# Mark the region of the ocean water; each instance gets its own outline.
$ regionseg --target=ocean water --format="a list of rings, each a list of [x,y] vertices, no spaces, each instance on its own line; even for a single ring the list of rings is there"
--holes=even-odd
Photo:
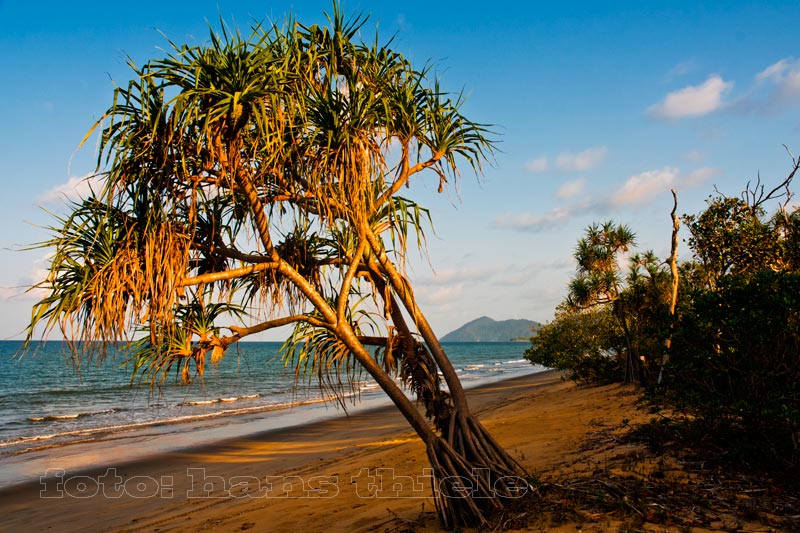
[[[22,358],[17,357],[22,342],[0,340],[0,467],[5,458],[21,456],[29,452],[93,439],[100,435],[117,435],[145,428],[170,425],[170,431],[180,431],[194,423],[245,414],[262,413],[262,417],[278,417],[287,409],[302,410],[329,400],[319,389],[315,380],[296,379],[293,368],[285,368],[277,356],[281,343],[265,342],[244,342],[229,351],[218,366],[207,364],[204,378],[188,386],[180,384],[178,376],[153,391],[146,385],[131,386],[131,370],[124,363],[124,356],[112,353],[102,364],[83,364],[79,373],[68,363],[63,342],[49,342],[36,346]],[[444,347],[457,370],[465,387],[543,370],[522,359],[528,343],[445,343]],[[351,405],[383,395],[369,376],[365,374],[359,384],[360,393]]]

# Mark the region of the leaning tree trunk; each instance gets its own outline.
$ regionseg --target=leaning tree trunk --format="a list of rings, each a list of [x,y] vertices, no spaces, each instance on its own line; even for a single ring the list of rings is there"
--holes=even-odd
[[[409,284],[388,258],[374,235],[366,233],[378,262],[370,265],[373,271],[378,268],[376,287],[384,289],[376,292],[387,296],[386,283],[393,289],[414,322],[425,343],[414,357],[423,357],[416,363],[431,366],[431,372],[441,371],[449,390],[449,398],[452,403],[450,415],[445,427],[440,423],[440,436],[432,442],[426,442],[429,461],[433,469],[434,496],[441,523],[445,528],[484,526],[489,516],[529,489],[525,479],[529,476],[524,468],[505,451],[471,412],[463,388],[454,368],[429,324],[417,305]],[[407,325],[390,294],[385,303],[390,309],[394,325],[407,332]],[[432,397],[441,397],[437,391]]]
[[[434,480],[438,480],[437,509],[444,528],[479,526],[486,524],[489,516],[529,489],[525,479],[529,476],[522,466],[505,451],[471,412],[460,382],[456,376],[456,387],[451,386],[452,379],[447,380],[453,402],[447,430],[441,432],[441,436],[433,447],[428,447],[428,457],[434,472]],[[431,349],[431,355],[447,379],[448,373],[443,370],[449,367],[454,377],[455,371],[436,338],[428,328],[419,328],[424,340]],[[415,319],[424,318],[420,313]],[[465,491],[470,497],[464,497]]]
[[[525,494],[528,489],[526,474],[520,465],[511,458],[472,415],[455,409],[450,413],[446,430],[438,434],[427,424],[414,406],[365,349],[362,341],[348,327],[348,331],[338,330],[339,336],[356,358],[375,379],[412,426],[426,446],[426,452],[432,471],[432,492],[440,523],[446,529],[487,525],[490,516],[510,501]],[[423,368],[427,363],[418,361]],[[436,409],[433,404],[425,407]],[[429,396],[441,398],[441,394]],[[403,358],[412,356],[404,353]]]
[[[485,525],[489,516],[511,500],[527,492],[526,472],[493,438],[470,412],[460,381],[423,315],[419,312],[408,285],[379,246],[379,240],[362,224],[360,234],[367,237],[369,246],[378,258],[378,279],[386,279],[412,317],[425,342],[434,347],[433,355],[420,343],[415,344],[414,364],[429,373],[437,374],[441,369],[452,399],[452,409],[448,416],[442,417],[437,404],[426,405],[443,420],[439,422],[440,434],[435,432],[414,405],[365,348],[347,321],[343,321],[308,281],[278,256],[269,236],[269,228],[262,204],[252,183],[246,177],[239,181],[250,205],[255,224],[266,252],[279,264],[277,271],[288,278],[322,314],[328,327],[373,378],[401,412],[424,443],[433,474],[432,491],[440,523],[447,529]],[[429,398],[440,399],[445,396],[436,378],[432,382],[437,384]],[[401,313],[396,315],[398,326],[411,337]],[[358,267],[354,261],[346,278],[352,278]],[[391,304],[391,295],[383,291],[387,306]]]

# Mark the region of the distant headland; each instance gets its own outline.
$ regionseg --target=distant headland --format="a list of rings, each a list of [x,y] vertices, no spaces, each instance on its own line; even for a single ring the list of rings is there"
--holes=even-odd
[[[532,320],[522,319],[512,319],[499,321],[483,316],[467,323],[453,331],[449,332],[440,339],[443,342],[526,342],[530,340],[534,330],[539,328],[541,324]]]

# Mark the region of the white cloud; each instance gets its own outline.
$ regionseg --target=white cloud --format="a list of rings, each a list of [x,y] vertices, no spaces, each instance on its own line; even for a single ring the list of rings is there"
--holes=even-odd
[[[475,281],[484,280],[491,275],[490,271],[484,268],[475,268],[470,267],[466,268],[438,270],[430,276],[420,277],[416,282],[420,284],[433,285],[442,285]]]
[[[549,170],[549,163],[547,157],[541,157],[528,161],[525,165],[525,170],[536,173],[543,172]]]
[[[685,177],[681,179],[678,185],[683,188],[694,188],[707,182],[712,178],[721,175],[722,171],[718,168],[712,167],[700,167],[688,173]]]
[[[722,110],[728,113],[743,115],[755,113],[760,114],[770,114],[779,112],[788,107],[800,105],[800,59],[786,57],[775,62],[754,75],[752,83],[742,94],[730,99],[724,98],[733,86],[733,82],[726,82],[718,75],[712,75],[701,85],[688,87],[668,94],[664,101],[647,109],[649,115],[662,119],[675,119],[692,116],[699,116]]]
[[[671,167],[664,167],[663,169],[647,171],[630,177],[613,195],[610,199],[610,203],[617,207],[627,205],[640,204],[650,200],[657,195],[673,187],[677,179],[679,172],[677,168]]]
[[[684,157],[687,161],[696,163],[704,159],[705,155],[701,152],[697,150],[692,150],[687,152]]]
[[[88,196],[92,189],[96,192],[99,192],[101,185],[101,176],[94,174],[90,174],[82,177],[72,177],[66,182],[56,186],[42,194],[38,197],[38,201],[44,204],[67,201],[75,201]]]
[[[561,153],[556,160],[556,167],[560,170],[568,172],[576,171],[581,172],[589,170],[598,166],[605,160],[607,153],[607,148],[604,146],[590,148],[576,154],[567,152]]]
[[[767,95],[767,100],[779,103],[795,103],[800,101],[800,61],[793,58],[784,58],[771,65],[756,75],[755,79],[758,85],[769,85],[772,93]],[[756,98],[752,97],[749,99],[753,100]]]
[[[589,199],[585,198],[566,205],[556,207],[546,214],[532,214],[508,215],[497,217],[491,225],[495,228],[534,233],[563,226],[574,216],[580,216],[588,213],[603,214],[623,208],[638,208],[649,203],[674,188],[679,192],[702,185],[712,178],[722,174],[720,169],[713,167],[700,167],[683,174],[677,167],[667,166],[661,169],[645,171],[629,177],[624,183],[611,193]],[[565,192],[562,198],[567,198],[566,190],[571,188],[573,192],[582,190],[584,179],[562,185]]]
[[[510,229],[527,232],[537,232],[558,226],[570,218],[572,212],[568,209],[560,207],[554,209],[549,213],[542,215],[527,214],[519,215],[498,216],[493,223],[494,227],[502,229]]]
[[[566,199],[580,195],[585,190],[586,181],[585,177],[580,179],[564,183],[560,186],[556,192],[556,198],[561,199]]]
[[[632,176],[609,198],[608,202],[612,207],[632,206],[645,204],[657,196],[674,188],[679,190],[693,188],[703,184],[712,178],[721,174],[720,169],[713,167],[702,167],[695,169],[684,175],[677,168],[668,166],[658,170],[651,170]]]
[[[647,112],[652,116],[663,119],[675,119],[694,116],[702,116],[718,110],[723,107],[723,97],[733,86],[733,82],[726,82],[718,75],[711,75],[702,85],[688,86],[682,89],[668,93],[663,102],[650,107]]]
[[[416,291],[421,302],[427,305],[436,306],[442,309],[456,304],[465,294],[474,292],[475,288],[486,284],[497,270],[493,268],[463,267],[437,271],[429,275],[417,277],[415,281]]]
[[[46,279],[50,273],[49,267],[53,256],[52,252],[34,260],[27,274],[18,280],[18,285],[14,286],[0,286],[0,301],[19,301],[38,300],[46,297],[49,293],[48,289],[38,288],[33,288],[33,285]]]
[[[756,82],[762,82],[770,79],[773,80],[780,80],[790,68],[792,60],[789,58],[784,58],[771,65],[756,75]]]
[[[432,290],[418,291],[419,297],[422,303],[432,305],[445,305],[459,299],[464,294],[464,289],[462,285],[456,285],[454,286],[448,286],[440,287]]]

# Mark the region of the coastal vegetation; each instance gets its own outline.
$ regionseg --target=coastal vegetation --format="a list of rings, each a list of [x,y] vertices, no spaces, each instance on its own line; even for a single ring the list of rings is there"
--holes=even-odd
[[[431,176],[441,191],[454,183],[463,167],[478,173],[494,149],[490,130],[462,115],[463,98],[445,91],[429,68],[418,69],[388,45],[357,41],[366,16],[347,17],[335,2],[328,26],[306,25],[290,19],[283,26],[256,24],[248,35],[223,23],[202,46],[171,43],[168,52],[139,66],[131,62],[132,79],[114,89],[112,104],[86,137],[99,133],[98,189],[75,205],[51,227],[53,238],[41,245],[53,251],[48,277],[34,287],[46,294],[34,307],[27,339],[56,330],[70,340],[75,362],[105,357],[109,345],[122,345],[139,381],[156,387],[173,375],[187,383],[203,376],[206,365],[218,363],[239,340],[283,325],[294,328],[282,351],[284,361],[343,401],[364,372],[378,383],[423,441],[433,473],[434,499],[441,524],[447,528],[480,525],[518,495],[526,471],[500,446],[471,412],[457,374],[423,313],[404,269],[407,250],[424,244],[428,210],[398,193]],[[392,377],[399,377],[424,408],[422,413]]]
[[[770,190],[760,180],[747,186],[737,198],[717,193],[707,198],[707,207],[700,213],[681,216],[689,255],[677,262],[677,195],[672,215],[674,232],[671,257],[662,261],[651,252],[633,253],[634,231],[611,221],[590,226],[574,252],[578,270],[553,321],[541,328],[525,355],[531,362],[565,370],[569,378],[581,382],[637,381],[662,416],[648,431],[695,436],[697,442],[712,443],[723,456],[741,459],[747,465],[761,464],[796,473],[800,467],[800,209],[792,202],[791,183],[800,166],[800,160],[793,158],[788,176]]]

